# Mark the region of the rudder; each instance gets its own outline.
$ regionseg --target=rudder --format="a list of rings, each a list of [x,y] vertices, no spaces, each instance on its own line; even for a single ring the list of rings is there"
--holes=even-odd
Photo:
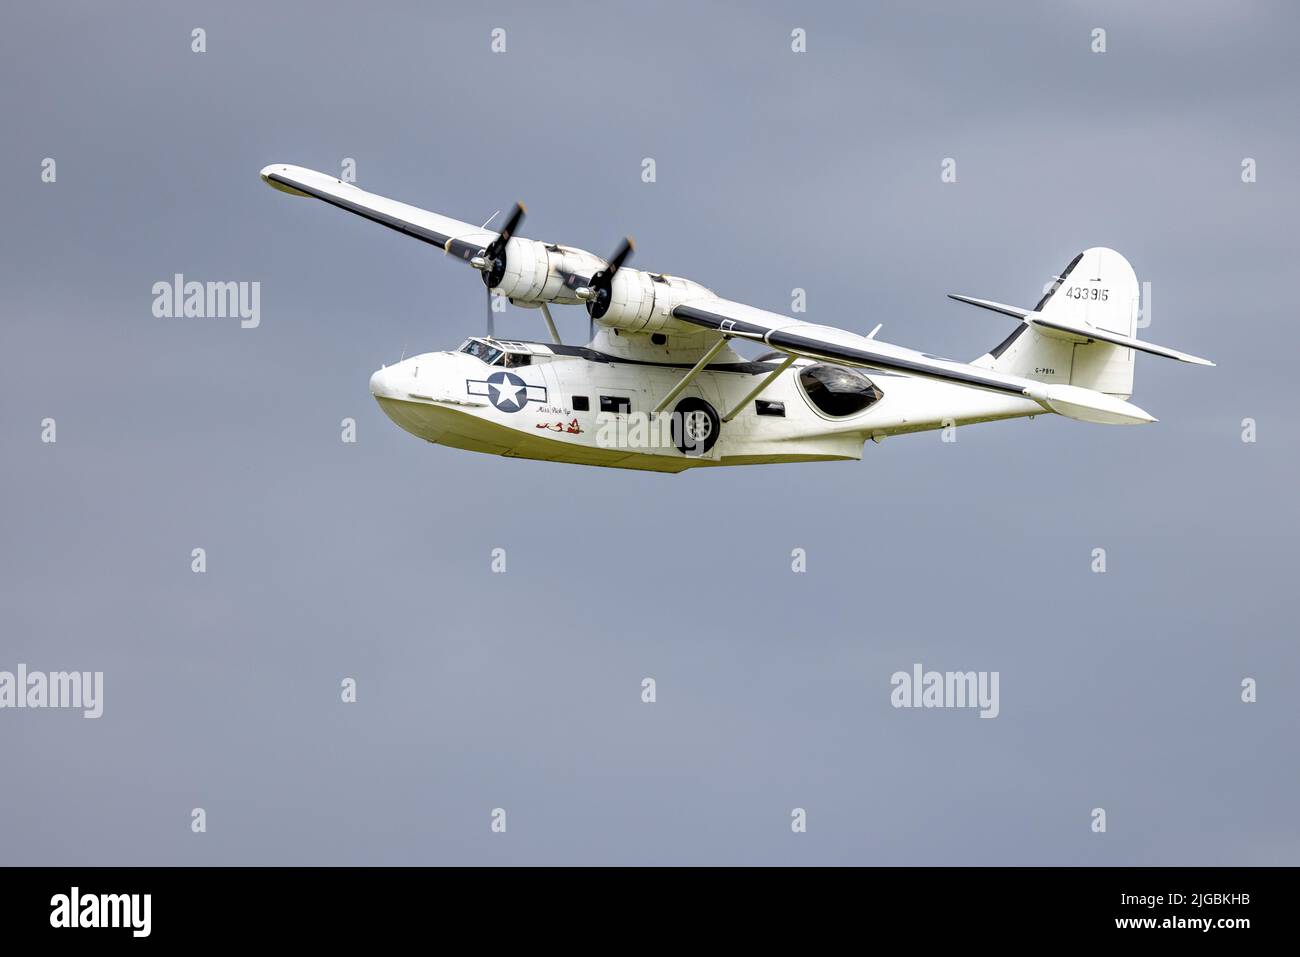
[[[1025,324],[976,364],[999,371],[1041,381],[1073,385],[1126,398],[1133,394],[1134,350],[1102,342],[1077,342],[1051,335]],[[1077,255],[1045,293],[1034,310],[1045,320],[1061,322],[1074,327],[1085,326],[1127,337],[1135,337],[1139,307],[1139,289],[1134,269],[1120,253],[1105,247],[1093,247]]]

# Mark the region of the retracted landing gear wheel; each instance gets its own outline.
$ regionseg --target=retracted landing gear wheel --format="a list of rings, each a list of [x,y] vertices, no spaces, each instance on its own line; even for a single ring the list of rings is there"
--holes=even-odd
[[[713,407],[706,401],[697,397],[687,397],[677,404],[672,415],[672,433],[674,444],[684,455],[697,457],[708,453],[715,446],[720,433],[721,421]]]

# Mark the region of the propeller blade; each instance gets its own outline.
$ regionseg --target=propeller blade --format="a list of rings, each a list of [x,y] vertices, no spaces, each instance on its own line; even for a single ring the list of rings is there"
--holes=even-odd
[[[501,232],[499,242],[503,245],[511,238],[513,237],[524,217],[526,210],[522,203],[517,202],[511,214]]]
[[[495,338],[494,331],[494,318],[492,306],[492,297],[490,289],[485,290],[487,310],[487,332],[488,338]]]
[[[585,300],[589,316],[594,320],[599,319],[607,313],[610,303],[613,278],[634,250],[634,245],[630,236],[624,238],[622,243],[609,262],[606,268],[599,271],[592,278],[589,287],[584,291],[579,291],[579,298]]]
[[[609,262],[608,275],[612,277],[624,263],[634,250],[634,245],[632,237],[628,236],[623,239],[622,244],[616,252],[614,256]]]
[[[501,232],[483,252],[480,257],[475,257],[475,266],[482,269],[481,276],[486,286],[490,289],[500,284],[504,276],[506,268],[506,245],[523,220],[526,211],[523,204],[517,202]],[[476,264],[479,259],[483,262],[481,268]]]

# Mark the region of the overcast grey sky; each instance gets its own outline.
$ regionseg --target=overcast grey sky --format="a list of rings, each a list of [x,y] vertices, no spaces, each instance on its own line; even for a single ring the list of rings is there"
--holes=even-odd
[[[1,17],[0,441],[0,670],[103,670],[105,714],[0,710],[0,864],[815,863],[906,864],[1300,864],[1295,557],[1297,112],[1296,9],[1287,3],[557,4],[56,3],[5,4]],[[430,446],[397,429],[367,394],[369,373],[404,353],[444,348],[483,328],[482,286],[428,247],[325,206],[273,193],[256,175],[271,161],[336,172],[349,156],[365,188],[470,221],[524,199],[527,235],[604,252],[631,231],[640,266],[694,278],[730,298],[785,312],[794,286],[808,289],[809,318],[945,355],[973,358],[1007,335],[1009,320],[947,301],[950,291],[1032,306],[1046,280],[1088,245],[1118,248],[1153,289],[1150,339],[1217,360],[1214,370],[1139,357],[1134,400],[1161,420],[1148,428],[1106,428],[1046,417],[887,440],[853,463],[700,470],[673,477],[510,460]],[[1001,715],[892,709],[890,675],[919,661],[928,669],[1000,671]],[[261,281],[261,324],[153,317],[151,286],[179,272],[194,280]],[[512,336],[546,338],[536,312],[514,310],[497,327]],[[585,333],[585,314],[559,309],[566,339]],[[508,573],[490,573],[491,548],[507,548]],[[340,419],[357,419],[357,444],[340,442]],[[807,549],[808,573],[791,573],[791,549]],[[807,809],[808,833],[791,833],[792,808]],[[192,548],[207,549],[208,572],[190,572]],[[342,678],[357,679],[358,702],[340,702]],[[1258,679],[1258,703],[1240,701],[1244,677]],[[939,182],[944,157],[957,160],[958,182]],[[508,811],[506,834],[488,829],[494,807]],[[506,29],[507,53],[489,51],[492,28]],[[206,29],[207,53],[191,53],[192,28]],[[194,807],[207,810],[207,833],[190,832]],[[1107,833],[1090,831],[1094,807],[1107,809]],[[807,53],[790,51],[792,29],[807,30]],[[656,159],[657,183],[641,182],[642,158]],[[645,676],[657,680],[657,703],[640,701]],[[57,443],[41,443],[44,418],[57,420]],[[1106,29],[1106,53],[1090,52],[1094,27]]]

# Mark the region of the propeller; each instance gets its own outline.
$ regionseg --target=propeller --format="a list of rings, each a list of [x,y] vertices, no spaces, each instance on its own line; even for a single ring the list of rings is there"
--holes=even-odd
[[[613,278],[634,250],[634,244],[631,237],[625,237],[622,243],[608,263],[607,267],[597,272],[591,279],[588,285],[575,290],[577,297],[585,302],[590,318],[596,320],[604,316],[609,309]]]
[[[491,290],[500,284],[504,277],[506,266],[506,246],[517,230],[525,215],[526,210],[523,204],[517,202],[506,223],[496,239],[470,261],[471,266],[480,271],[486,289],[487,301],[487,328],[489,338],[494,337],[494,320],[491,298]]]

